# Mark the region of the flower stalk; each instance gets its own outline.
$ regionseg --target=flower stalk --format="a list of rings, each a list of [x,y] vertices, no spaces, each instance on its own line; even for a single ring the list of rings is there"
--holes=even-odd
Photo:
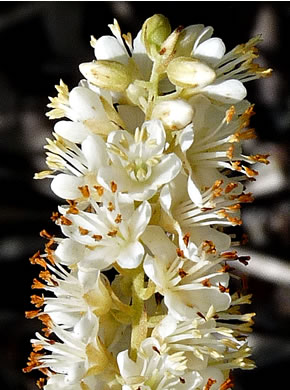
[[[254,369],[246,336],[252,329],[254,313],[241,312],[241,305],[250,304],[251,294],[245,295],[244,278],[235,272],[233,264],[237,261],[247,265],[250,257],[239,255],[233,248],[244,241],[233,238],[228,228],[242,224],[241,205],[253,201],[253,195],[246,192],[246,182],[259,174],[251,165],[258,163],[268,164],[268,154],[244,155],[242,143],[255,137],[254,129],[249,127],[250,118],[254,113],[252,104],[246,99],[245,82],[270,75],[271,70],[262,68],[253,62],[257,56],[256,45],[261,38],[256,38],[227,52],[223,40],[213,36],[213,28],[201,24],[173,29],[164,15],[155,15],[145,21],[134,41],[130,33],[122,34],[117,20],[109,26],[113,35],[90,39],[97,59],[79,66],[83,77],[78,86],[70,90],[62,80],[57,87],[57,96],[50,99],[48,117],[56,120],[52,139],[47,140],[46,150],[48,170],[35,174],[36,179],[51,178],[51,189],[61,200],[57,211],[53,212],[51,219],[61,229],[57,238],[42,230],[41,236],[48,240],[43,254],[39,251],[30,258],[31,263],[41,267],[39,279],[35,278],[32,287],[45,293],[32,295],[31,302],[36,308],[26,312],[26,318],[38,318],[45,326],[32,342],[33,351],[24,372],[39,369],[44,376],[36,383],[45,390],[224,390],[234,388],[233,369]],[[237,285],[234,289],[230,282],[234,278]]]

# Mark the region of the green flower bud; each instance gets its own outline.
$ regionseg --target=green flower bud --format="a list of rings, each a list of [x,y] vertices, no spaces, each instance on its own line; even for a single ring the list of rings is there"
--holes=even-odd
[[[169,35],[171,31],[171,27],[168,19],[164,16],[160,14],[156,14],[151,17],[147,19],[144,23],[142,27],[142,40],[145,46],[147,52],[149,56],[154,58],[160,50],[162,44]]]
[[[117,92],[122,92],[126,90],[131,81],[130,75],[125,65],[115,61],[103,60],[99,60],[97,61],[88,63],[84,63],[79,66],[80,71],[87,80],[93,84],[101,88],[106,89]]]
[[[188,88],[201,88],[212,83],[216,77],[215,71],[210,67],[206,64],[199,60],[189,57],[177,57],[170,62],[167,68],[167,74],[170,81],[174,84],[181,87]]]

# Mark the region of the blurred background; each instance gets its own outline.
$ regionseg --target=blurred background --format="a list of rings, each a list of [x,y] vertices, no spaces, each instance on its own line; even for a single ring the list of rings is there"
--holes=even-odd
[[[0,386],[6,390],[36,390],[35,379],[39,374],[21,374],[31,348],[29,340],[40,327],[40,322],[24,319],[24,310],[31,310],[30,300],[32,279],[37,275],[38,269],[30,265],[28,258],[44,245],[44,240],[38,234],[43,228],[53,234],[55,227],[50,218],[52,211],[56,210],[58,202],[49,189],[49,181],[33,181],[33,173],[45,169],[45,157],[43,149],[46,137],[50,137],[54,125],[45,117],[47,96],[55,96],[54,84],[58,84],[60,77],[71,88],[77,84],[81,76],[78,70],[79,63],[92,60],[93,52],[89,44],[91,34],[97,37],[111,33],[107,26],[116,17],[124,33],[131,31],[135,36],[144,20],[155,13],[163,13],[170,19],[172,27],[201,23],[215,27],[215,36],[221,37],[229,50],[237,44],[246,42],[250,37],[259,33],[263,34],[264,41],[260,46],[260,63],[274,69],[273,78],[247,83],[249,101],[255,103],[256,115],[251,122],[260,138],[247,144],[245,149],[250,153],[270,153],[271,164],[267,167],[259,166],[260,174],[257,181],[249,184],[248,189],[254,193],[256,199],[254,203],[243,207],[244,224],[239,233],[248,233],[250,242],[239,253],[251,254],[252,260],[243,270],[248,276],[249,290],[255,295],[251,311],[257,312],[255,329],[250,339],[258,369],[251,371],[235,370],[236,390],[268,389],[289,387],[288,370],[290,359],[290,231],[290,171],[288,162],[290,138],[289,40],[290,36],[290,2],[197,2],[193,1],[153,2],[10,2],[0,1],[0,177],[1,181],[0,244],[1,288],[0,315]]]

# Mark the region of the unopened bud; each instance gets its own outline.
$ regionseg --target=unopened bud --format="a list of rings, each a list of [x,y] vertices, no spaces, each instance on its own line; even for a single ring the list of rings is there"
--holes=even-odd
[[[106,89],[117,92],[122,92],[126,90],[131,81],[130,75],[125,65],[115,61],[103,60],[99,60],[97,61],[88,63],[84,63],[79,66],[80,71],[87,80],[93,84],[101,88]]]
[[[160,14],[156,14],[151,17],[147,19],[144,23],[142,27],[142,40],[145,46],[146,50],[148,54],[151,58],[155,56],[160,50],[162,44],[169,35],[171,31],[171,27],[168,19],[164,16]]]
[[[170,100],[158,103],[155,106],[152,113],[152,118],[161,120],[166,128],[173,130],[178,130],[183,128],[191,122],[193,115],[193,108],[185,101],[181,99],[175,100]]]
[[[167,74],[170,81],[174,84],[181,87],[188,88],[200,88],[204,87],[208,85],[214,81],[216,77],[214,70],[206,64],[199,60],[188,57],[177,57],[170,62],[167,68]]]

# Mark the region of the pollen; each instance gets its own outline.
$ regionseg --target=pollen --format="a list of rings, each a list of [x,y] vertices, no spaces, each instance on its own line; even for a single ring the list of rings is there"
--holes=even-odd
[[[31,303],[37,307],[38,308],[39,308],[44,305],[44,296],[32,295],[31,298]]]
[[[89,230],[81,227],[80,225],[78,228],[78,229],[81,235],[87,235],[89,232]]]
[[[42,310],[32,310],[30,311],[26,311],[25,313],[25,317],[28,319],[32,319],[36,318],[41,311]]]
[[[209,282],[211,281],[207,278],[205,279],[200,283],[205,287],[210,287],[213,285]]]
[[[86,184],[85,186],[81,186],[77,188],[81,191],[81,192],[83,196],[83,197],[88,198],[90,195],[89,187]]]
[[[104,187],[100,186],[96,186],[95,184],[94,188],[97,192],[100,197],[104,194]]]
[[[110,201],[108,204],[108,208],[107,206],[108,211],[112,212],[113,210],[114,212],[115,208],[114,204]]]
[[[111,186],[111,190],[114,194],[117,190],[117,184],[113,181],[112,180],[110,184]]]
[[[51,277],[52,277],[51,273],[47,270],[43,271],[42,270],[39,274],[39,277],[43,280],[47,281],[51,281]]]
[[[242,167],[244,168],[247,175],[247,176],[252,177],[256,176],[257,174],[258,176],[258,172],[250,168],[245,166],[246,167]]]
[[[48,233],[44,228],[40,233],[39,233],[41,237],[49,239],[52,239],[53,237],[52,235]]]
[[[236,111],[234,106],[231,106],[229,110],[226,113],[226,120],[227,124],[232,120],[234,115],[235,115]]]
[[[186,247],[188,247],[190,237],[190,233],[186,233],[183,237],[183,241]]]
[[[42,289],[46,286],[45,285],[35,278],[33,279],[33,283],[31,287],[33,289]]]
[[[233,159],[234,151],[234,145],[230,145],[230,146],[227,151],[226,153],[227,157],[231,160]]]
[[[179,248],[177,248],[176,251],[178,257],[184,258],[185,256],[184,255],[184,251]]]
[[[233,380],[230,378],[229,378],[225,380],[221,385],[219,390],[226,390],[232,388],[234,385]]]
[[[59,217],[59,213],[57,212],[53,212],[50,218],[53,222],[54,222],[58,221]]]
[[[70,207],[69,208],[67,212],[67,214],[78,214],[79,212],[79,211],[76,205],[77,205],[77,202],[72,200],[67,200],[68,203]]]
[[[115,223],[117,223],[118,224],[122,222],[122,218],[121,214],[117,214],[117,217],[115,219]]]
[[[237,253],[237,251],[226,251],[228,252],[224,252],[220,255],[224,258],[232,260],[236,260],[238,258]]]
[[[61,215],[60,220],[61,224],[67,226],[68,226],[72,225],[72,221],[67,218],[68,217],[62,216]]]
[[[45,384],[46,379],[42,377],[43,378],[39,378],[36,383],[36,384],[39,389],[43,389],[43,388]]]
[[[210,390],[210,389],[212,386],[213,385],[216,383],[216,380],[209,378],[204,388],[204,390]]]
[[[267,165],[271,162],[267,159],[270,155],[268,154],[255,154],[257,155],[252,155],[248,156],[252,161],[262,163]]]
[[[219,282],[219,287],[218,285],[220,292],[225,293],[229,293],[229,288],[227,288],[220,283]]]
[[[102,238],[102,235],[101,235],[96,234],[92,236],[93,239],[97,241],[98,241],[102,240],[103,236]]]
[[[209,240],[205,240],[202,244],[202,248],[206,253],[211,254],[215,254],[216,252],[216,248],[213,242]]]
[[[234,182],[230,183],[225,187],[225,192],[226,194],[230,192],[238,186],[238,184],[236,183],[232,183]]]
[[[183,278],[189,274],[187,273],[186,273],[181,267],[178,271],[179,276],[182,278]]]
[[[248,265],[248,263],[251,258],[250,256],[240,256],[236,259],[238,259],[238,261],[245,265]]]
[[[107,233],[107,235],[111,237],[115,237],[117,235],[118,231],[116,230],[114,230]]]
[[[41,259],[40,252],[41,251],[37,251],[31,258],[29,258],[30,263],[34,265],[35,264],[37,264],[41,266],[46,269],[47,267],[46,261],[42,258]]]
[[[159,349],[155,346],[153,346],[152,349],[160,355],[160,353]]]

